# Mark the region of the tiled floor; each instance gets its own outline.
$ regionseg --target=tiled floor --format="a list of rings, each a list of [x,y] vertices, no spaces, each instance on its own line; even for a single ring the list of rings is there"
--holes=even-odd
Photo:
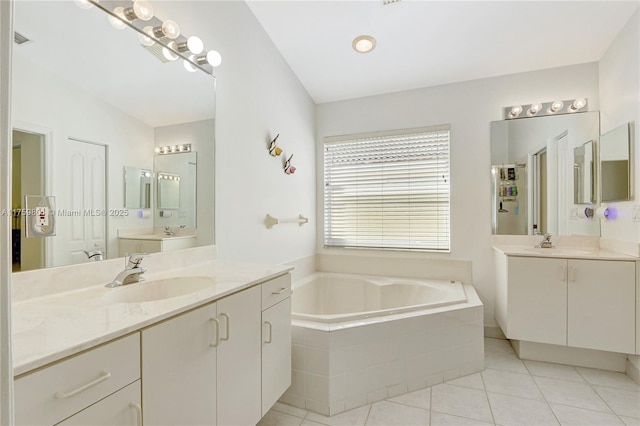
[[[428,388],[385,400],[330,417],[320,415],[283,404],[277,403],[260,422],[258,426],[277,425],[405,425],[533,425],[537,426],[556,425],[640,425],[640,386],[625,374],[540,362],[519,360],[506,340],[485,339],[485,371]]]

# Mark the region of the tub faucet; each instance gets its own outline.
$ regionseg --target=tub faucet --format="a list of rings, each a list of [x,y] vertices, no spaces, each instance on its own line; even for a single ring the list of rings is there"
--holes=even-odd
[[[105,287],[114,288],[123,285],[140,282],[144,281],[143,273],[147,271],[147,269],[140,267],[140,262],[141,263],[145,254],[139,253],[135,253],[125,257],[125,269],[119,273],[113,281],[105,285]]]
[[[165,226],[164,229],[164,231],[165,235],[170,236],[174,236],[175,234],[175,233],[169,226]]]
[[[551,240],[551,234],[547,233],[545,233],[543,239],[536,247],[541,248],[553,248],[553,246]]]

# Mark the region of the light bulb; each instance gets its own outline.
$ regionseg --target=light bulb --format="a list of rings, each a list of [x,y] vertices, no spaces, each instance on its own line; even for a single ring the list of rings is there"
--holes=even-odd
[[[87,0],[74,0],[74,3],[79,7],[86,10],[92,8],[93,6],[93,4]],[[97,2],[99,0],[94,0],[94,2]]]
[[[154,13],[153,7],[148,1],[144,0],[136,0],[133,4],[133,10],[137,18],[143,21],[149,21],[153,17]]]
[[[360,53],[367,53],[371,51],[375,48],[376,44],[376,39],[371,36],[366,35],[362,35],[355,38],[352,43],[352,46],[354,50]]]
[[[538,103],[536,103],[531,105],[528,111],[528,115],[531,116],[535,115],[536,114],[542,110],[542,104]]]
[[[127,26],[126,25],[124,21],[126,20],[124,13],[124,8],[122,7],[118,7],[114,8],[113,12],[117,17],[110,15],[108,16],[108,20],[111,26],[116,29],[123,29]]]
[[[190,72],[196,72],[197,70],[197,68],[190,62],[186,60],[184,60],[183,63],[185,69]],[[192,55],[188,58],[192,61],[194,61],[194,55]]]
[[[221,57],[220,53],[215,50],[210,50],[206,55],[206,60],[211,66],[216,67],[220,65],[222,61],[222,57]]]
[[[170,61],[174,61],[178,59],[178,55],[173,52],[169,49],[165,47],[163,47],[162,50],[163,55],[166,59]]]
[[[161,148],[159,147],[155,147],[154,150],[155,153],[157,154],[161,153]]]
[[[202,53],[203,49],[204,49],[204,45],[202,41],[199,37],[195,36],[192,36],[188,38],[186,42],[188,50],[192,53],[196,55]]]
[[[509,115],[510,118],[517,118],[522,112],[522,106],[518,105],[512,107],[510,112]]]
[[[554,113],[562,109],[564,105],[565,104],[561,101],[554,101],[549,109],[549,110],[550,113]]]
[[[153,28],[151,26],[147,26],[143,28],[143,32],[148,35],[139,34],[138,37],[141,44],[148,47],[154,45],[155,41],[152,37],[153,32]]]
[[[577,98],[577,100],[576,98],[570,107],[569,106],[569,111],[571,112],[575,112],[582,108],[586,106],[586,99],[584,98]]]
[[[163,22],[161,27],[162,31],[166,37],[170,39],[174,39],[178,37],[180,34],[180,28],[178,24],[174,21],[170,20],[167,20]]]

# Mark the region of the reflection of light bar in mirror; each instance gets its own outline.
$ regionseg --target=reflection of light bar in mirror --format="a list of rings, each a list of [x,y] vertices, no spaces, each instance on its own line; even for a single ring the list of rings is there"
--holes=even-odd
[[[213,74],[212,67],[219,66],[221,62],[221,55],[213,49],[201,56],[206,60],[198,61],[194,60],[204,51],[204,43],[198,36],[183,36],[179,26],[176,22],[169,19],[163,21],[154,15],[153,6],[146,0],[135,0],[132,6],[123,7],[119,6],[112,9],[105,4],[101,4],[99,0],[73,0],[77,5],[84,9],[94,6],[106,13],[109,21],[114,28],[121,29],[128,27],[137,32],[140,43],[164,63],[174,61],[180,58],[184,60],[186,69],[192,72],[198,69],[208,74]],[[157,50],[148,49],[157,44],[161,46]]]
[[[172,145],[162,146],[155,147],[154,151],[156,155],[171,154],[191,152],[192,149],[191,144],[180,144],[176,145]]]
[[[178,175],[164,173],[160,172],[162,173],[158,173],[158,180],[165,180],[180,181],[180,176]]]
[[[542,116],[565,114],[569,113],[586,112],[588,111],[588,103],[586,98],[577,98],[574,100],[556,100],[551,102],[527,104],[523,105],[517,105],[503,108],[504,119],[509,120]]]

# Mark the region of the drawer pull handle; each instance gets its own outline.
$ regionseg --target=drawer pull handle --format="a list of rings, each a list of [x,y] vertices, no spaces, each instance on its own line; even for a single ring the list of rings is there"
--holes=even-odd
[[[60,399],[65,399],[76,395],[88,389],[89,388],[94,386],[105,381],[111,377],[111,373],[103,370],[100,374],[98,378],[76,389],[69,392],[56,392],[54,395],[55,398]]]
[[[220,335],[219,328],[219,320],[216,318],[210,318],[210,321],[214,323],[215,327],[215,339],[214,343],[210,343],[210,347],[217,347],[219,344],[220,340],[219,335]]]
[[[264,341],[265,344],[269,344],[272,343],[272,330],[273,326],[271,322],[266,320],[264,324],[269,326],[268,330],[269,330],[268,336],[267,340]]]
[[[224,313],[220,314],[220,316],[226,318],[226,325],[225,329],[226,333],[225,332],[225,337],[220,338],[221,341],[224,341],[229,340],[230,334],[230,319],[228,315]]]
[[[288,290],[286,289],[288,288],[284,287],[282,288],[278,291],[274,291],[273,290],[272,295],[279,295],[284,293]]]
[[[137,403],[133,402],[130,402],[129,406],[130,408],[134,408],[136,411],[136,423],[138,426],[142,426],[142,410],[141,406]]]

